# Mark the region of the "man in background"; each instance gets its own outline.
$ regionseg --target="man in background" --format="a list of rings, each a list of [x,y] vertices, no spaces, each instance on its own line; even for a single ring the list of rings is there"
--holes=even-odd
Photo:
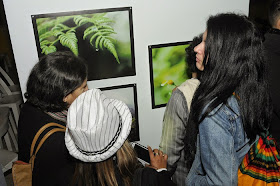
[[[273,0],[270,6],[268,16],[270,24],[272,28],[265,34],[265,39],[264,43],[267,60],[269,64],[268,75],[269,76],[270,90],[272,100],[274,109],[273,112],[273,116],[270,131],[273,137],[277,139],[278,144],[280,144],[280,82],[279,84],[280,76],[280,0]]]

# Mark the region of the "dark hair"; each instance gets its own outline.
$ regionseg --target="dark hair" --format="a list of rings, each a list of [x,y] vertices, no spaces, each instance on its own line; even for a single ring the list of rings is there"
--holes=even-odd
[[[199,78],[201,72],[198,68],[197,70],[196,63],[196,52],[194,52],[194,48],[202,41],[202,34],[198,35],[200,36],[195,36],[192,41],[190,45],[185,49],[186,53],[186,59],[188,67],[187,69],[187,73],[189,77],[191,77],[191,73],[196,72],[198,75]]]
[[[267,75],[266,70],[266,65],[264,58],[262,42],[262,38],[255,25],[245,16],[228,13],[229,14],[220,14],[210,17],[207,22],[207,34],[205,46],[205,55],[203,63],[204,69],[200,79],[201,83],[194,95],[191,107],[187,128],[187,134],[185,144],[187,163],[187,167],[190,168],[194,159],[195,151],[195,144],[198,132],[198,126],[209,113],[220,104],[225,104],[228,98],[232,96],[234,92],[241,98],[238,99],[243,127],[247,136],[251,142],[256,138],[256,135],[267,129],[271,115],[271,102],[268,91]],[[203,115],[202,110],[208,105],[209,105]]]
[[[70,52],[55,52],[42,57],[39,61],[33,68],[29,76],[27,84],[27,91],[25,94],[27,101],[37,107],[44,111],[61,111],[67,109],[68,105],[63,100],[64,97],[71,93],[77,88],[86,80],[87,76],[87,68],[84,61],[80,58],[75,56]]]

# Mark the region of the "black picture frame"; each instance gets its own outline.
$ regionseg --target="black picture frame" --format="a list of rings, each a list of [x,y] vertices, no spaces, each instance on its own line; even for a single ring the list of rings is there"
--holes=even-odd
[[[120,8],[114,8],[90,10],[76,11],[55,13],[31,15],[38,55],[39,57],[55,51],[70,51],[76,55],[85,59],[88,66],[88,81],[129,76],[136,76],[135,63],[134,38],[133,32],[132,11],[132,7],[122,7]]]
[[[132,122],[132,128],[128,137],[129,142],[140,141],[139,130],[138,110],[137,95],[137,91],[136,84],[125,84],[127,85],[123,85],[108,87],[99,88],[108,98],[117,99],[123,101],[129,108],[132,114],[133,121]]]
[[[149,57],[150,79],[151,91],[152,109],[163,107],[165,107],[171,95],[173,89],[178,86],[186,80],[191,78],[187,73],[188,66],[186,60],[186,54],[185,50],[191,43],[191,41],[184,41],[180,42],[168,43],[153,45],[148,46]],[[172,77],[176,77],[172,81]]]

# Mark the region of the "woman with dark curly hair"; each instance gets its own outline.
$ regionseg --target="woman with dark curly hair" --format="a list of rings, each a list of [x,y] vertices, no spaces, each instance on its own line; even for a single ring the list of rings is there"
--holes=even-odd
[[[39,129],[46,124],[52,122],[66,126],[67,109],[76,98],[82,93],[88,90],[87,83],[87,68],[83,60],[75,56],[69,52],[55,52],[41,58],[37,64],[33,68],[29,76],[27,84],[27,92],[24,94],[27,100],[24,104],[21,110],[18,129],[19,159],[25,162],[28,162],[30,158],[30,149],[33,138]],[[65,145],[64,138],[65,133],[58,132],[51,135],[45,142],[37,154],[33,171],[32,185],[37,185],[44,186],[55,185],[59,179],[65,179],[57,176],[59,171],[73,164],[71,157],[68,152]]]
[[[194,95],[186,131],[186,139],[185,143],[186,151],[187,168],[191,168],[186,180],[186,185],[237,185],[238,178],[237,175],[239,166],[250,147],[255,141],[261,133],[267,130],[271,116],[271,101],[269,96],[266,69],[266,64],[263,53],[262,38],[255,25],[245,16],[230,13],[211,16],[207,22],[207,28],[203,35],[203,40],[194,50],[196,53],[196,65],[198,69],[203,70],[200,80],[200,84]]]

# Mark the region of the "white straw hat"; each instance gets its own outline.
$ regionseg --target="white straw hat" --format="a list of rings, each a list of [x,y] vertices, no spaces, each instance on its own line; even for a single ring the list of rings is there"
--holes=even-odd
[[[131,129],[132,117],[127,105],[121,101],[107,98],[99,89],[91,89],[80,95],[69,107],[67,119],[67,127],[65,135],[65,140],[66,146],[70,154],[77,159],[86,162],[98,162],[106,160],[116,153],[119,148],[123,145],[129,134]]]

